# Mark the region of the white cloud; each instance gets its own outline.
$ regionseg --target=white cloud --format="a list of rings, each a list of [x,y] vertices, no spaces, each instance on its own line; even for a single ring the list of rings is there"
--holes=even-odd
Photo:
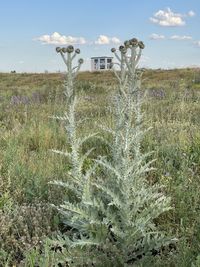
[[[95,44],[101,44],[99,45],[104,44],[109,44],[110,42],[110,41],[109,37],[108,37],[104,35],[100,35],[97,40],[96,42],[95,40]]]
[[[116,37],[109,37],[105,35],[100,35],[96,41],[95,40],[95,44],[102,45],[111,44],[111,43],[115,44],[119,44],[120,42],[120,40]]]
[[[155,40],[161,40],[165,39],[165,36],[163,35],[161,35],[153,33],[153,34],[150,35],[150,39]]]
[[[120,44],[120,42],[121,42],[119,38],[115,37],[112,37],[111,40],[112,43],[115,44]]]
[[[155,13],[150,19],[151,22],[157,24],[161,26],[168,27],[183,26],[185,25],[185,21],[184,18],[190,16],[188,17],[192,17],[196,14],[192,10],[187,13],[189,14],[185,14],[175,13],[169,8],[165,9],[167,10],[160,10]]]
[[[190,36],[184,35],[183,36],[177,35],[173,35],[170,37],[166,37],[163,35],[161,35],[154,33],[150,35],[150,39],[155,40],[162,40],[166,39],[175,40],[182,41],[187,40],[191,40],[194,39]]]
[[[190,17],[194,17],[196,15],[194,11],[193,12],[192,10],[188,12],[188,16]]]
[[[76,37],[61,35],[60,33],[56,32],[52,33],[54,34],[48,35],[43,35],[37,38],[34,39],[40,41],[44,44],[51,44],[60,45],[77,44],[85,44],[86,42],[85,38],[81,37]]]
[[[196,46],[200,48],[200,41],[196,41],[195,43],[194,41],[195,46]]]
[[[179,41],[186,40],[192,40],[192,37],[191,36],[187,36],[183,35],[185,36],[174,35],[169,38],[172,40],[181,40]]]

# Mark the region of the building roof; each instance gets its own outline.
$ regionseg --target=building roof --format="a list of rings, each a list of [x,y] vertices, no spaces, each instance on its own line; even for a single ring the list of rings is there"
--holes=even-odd
[[[114,57],[104,56],[98,56],[96,57],[91,57],[91,59],[102,58],[112,58]]]

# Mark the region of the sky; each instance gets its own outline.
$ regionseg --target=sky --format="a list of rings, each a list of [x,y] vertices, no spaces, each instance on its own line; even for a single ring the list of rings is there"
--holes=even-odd
[[[121,1],[117,0],[78,0],[74,1],[64,0],[1,0],[0,5],[0,72],[8,72],[15,70],[18,72],[42,72],[46,71],[53,72],[61,71],[65,70],[65,66],[59,54],[54,50],[58,46],[62,47],[71,44],[76,48],[80,48],[82,53],[78,56],[83,58],[84,62],[82,70],[90,70],[90,58],[96,56],[112,56],[110,49],[113,47],[119,47],[124,41],[135,37],[141,40],[145,43],[145,48],[141,59],[140,66],[151,68],[174,68],[183,67],[200,66],[200,0],[125,0]]]

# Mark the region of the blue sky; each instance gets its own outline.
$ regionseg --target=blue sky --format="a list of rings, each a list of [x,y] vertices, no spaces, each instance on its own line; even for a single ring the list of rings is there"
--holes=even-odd
[[[117,47],[125,40],[136,37],[145,42],[146,47],[143,51],[143,57],[140,64],[145,67],[160,68],[168,68],[192,66],[200,66],[200,0],[142,0],[138,1],[130,0],[78,0],[74,1],[62,0],[7,0],[0,2],[0,23],[1,27],[0,44],[0,71],[35,72],[53,71],[64,70],[64,65],[61,59],[55,51],[55,46],[65,46],[68,44],[73,44],[81,49],[81,56],[86,60],[83,69],[90,69],[90,57],[94,56],[111,55],[110,48]]]

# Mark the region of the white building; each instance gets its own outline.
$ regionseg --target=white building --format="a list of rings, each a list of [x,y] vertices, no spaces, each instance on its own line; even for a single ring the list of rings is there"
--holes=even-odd
[[[107,70],[111,69],[112,65],[113,57],[101,56],[103,57],[92,57],[91,60],[91,70],[94,71]]]

